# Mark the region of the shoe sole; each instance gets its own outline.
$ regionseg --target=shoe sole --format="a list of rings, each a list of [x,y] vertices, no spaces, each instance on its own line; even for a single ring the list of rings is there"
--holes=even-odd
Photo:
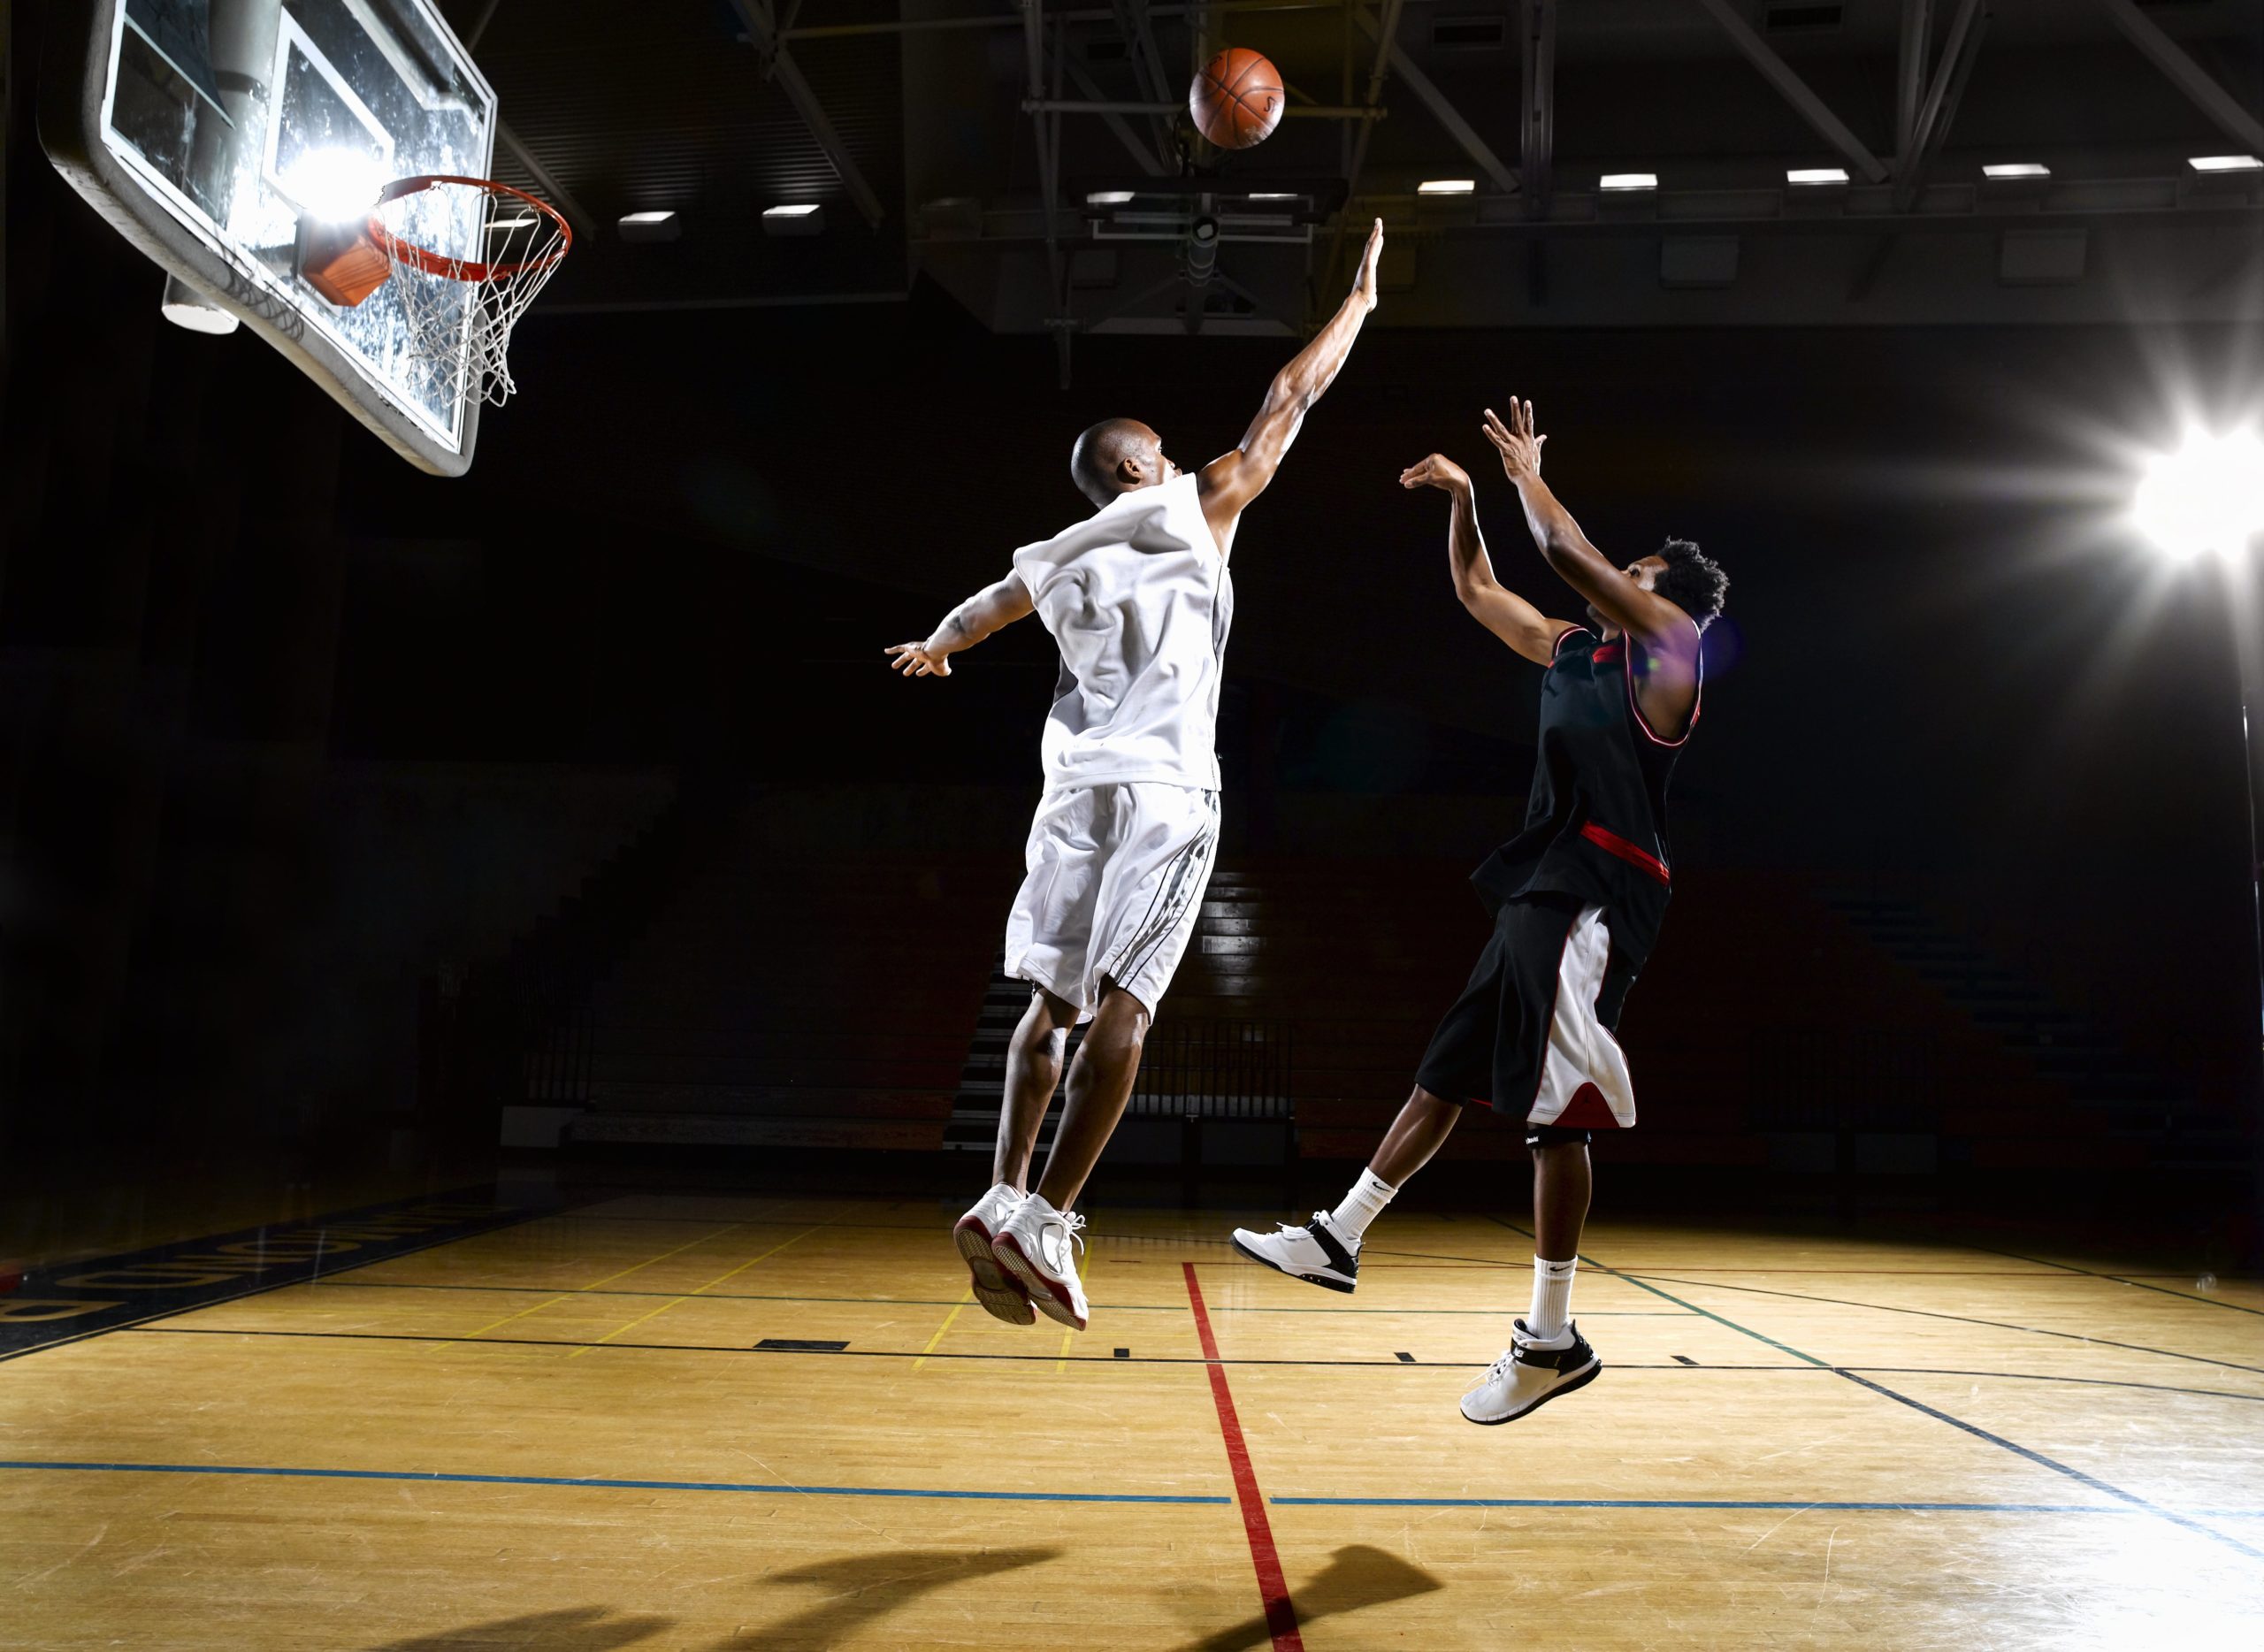
[[[972,1216],[962,1218],[953,1229],[954,1243],[970,1273],[970,1289],[976,1302],[995,1318],[1013,1325],[1034,1324],[1036,1314],[1028,1292],[999,1266],[994,1252],[995,1236]]]
[[[1552,1389],[1530,1405],[1503,1418],[1484,1420],[1470,1418],[1466,1412],[1462,1412],[1465,1420],[1480,1426],[1498,1426],[1524,1419],[1556,1397],[1576,1391],[1595,1380],[1603,1369],[1602,1363],[1599,1360],[1585,1372]]]
[[[994,1253],[1004,1268],[1028,1292],[1028,1300],[1039,1312],[1076,1331],[1087,1328],[1088,1318],[1078,1314],[1061,1286],[1044,1276],[1031,1262],[1011,1235],[1002,1234],[994,1243]]]
[[[1294,1271],[1243,1243],[1239,1238],[1230,1238],[1230,1243],[1238,1253],[1289,1277],[1342,1293],[1352,1294],[1356,1288],[1356,1281],[1341,1281],[1325,1276]]]

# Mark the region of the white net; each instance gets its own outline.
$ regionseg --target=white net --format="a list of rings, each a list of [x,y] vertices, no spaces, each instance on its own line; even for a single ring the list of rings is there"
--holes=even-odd
[[[372,218],[373,239],[392,268],[387,284],[408,322],[400,348],[407,358],[440,378],[448,395],[502,404],[516,389],[507,360],[513,328],[571,247],[570,230],[555,211],[518,191],[474,180],[420,180],[380,201]]]

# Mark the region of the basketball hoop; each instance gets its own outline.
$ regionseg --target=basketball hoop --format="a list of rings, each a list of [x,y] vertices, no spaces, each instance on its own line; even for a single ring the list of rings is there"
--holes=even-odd
[[[571,227],[555,209],[524,191],[491,180],[455,175],[425,175],[399,180],[383,189],[366,225],[369,240],[386,263],[391,287],[408,325],[407,355],[431,366],[452,393],[501,405],[516,388],[506,359],[514,325],[571,248]]]

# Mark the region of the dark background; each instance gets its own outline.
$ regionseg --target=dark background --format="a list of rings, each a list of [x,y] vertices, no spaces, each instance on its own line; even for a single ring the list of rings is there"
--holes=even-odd
[[[772,812],[787,839],[807,797],[897,798],[869,841],[1011,860],[1017,839],[969,816],[967,787],[1027,805],[1052,654],[1035,625],[986,644],[948,684],[892,679],[880,657],[1082,507],[1066,477],[1071,436],[1107,414],[1146,418],[1182,464],[1229,447],[1292,340],[1162,337],[1082,339],[1070,391],[1044,337],[995,337],[924,280],[892,304],[532,317],[514,347],[523,394],[485,421],[477,467],[461,481],[416,474],[249,334],[208,340],[161,323],[155,272],[60,183],[38,151],[19,96],[7,158],[4,556],[0,567],[0,1144],[18,1166],[84,1151],[218,1155],[254,1143],[323,1160],[492,1143],[512,1063],[452,1041],[469,981],[560,954],[599,975],[669,898],[671,852],[646,853],[594,929],[570,899],[639,843],[700,844],[698,822]],[[1384,308],[1235,547],[1239,608],[1222,739],[1232,857],[1474,860],[1520,813],[1536,677],[1460,614],[1444,577],[1441,501],[1399,492],[1396,470],[1435,447],[1469,465],[1503,577],[1569,612],[1526,541],[1475,427],[1481,406],[1527,394],[1550,433],[1549,478],[1607,553],[1632,557],[1671,533],[1698,539],[1731,572],[1728,615],[1711,639],[1704,721],[1676,781],[1678,878],[1717,895],[1668,931],[1679,1021],[1737,1027],[1772,989],[1732,946],[1741,888],[1893,889],[2038,982],[2218,1121],[2217,1168],[2234,1172],[2252,1093],[2256,1017],[2237,672],[2218,568],[2167,569],[2118,524],[2131,451],[2174,440],[2187,406],[2230,410],[2258,383],[2259,340],[2232,327],[1411,331]],[[917,933],[853,970],[846,1016],[876,1028],[922,965]],[[794,943],[818,952],[873,943],[818,924]],[[2200,1199],[2221,1212],[2244,1196],[2226,1174]]]

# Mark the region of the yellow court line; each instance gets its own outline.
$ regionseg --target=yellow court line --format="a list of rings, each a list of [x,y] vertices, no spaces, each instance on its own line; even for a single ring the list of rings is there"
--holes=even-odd
[[[734,1222],[692,1241],[585,1286],[574,1288],[566,1292],[504,1317],[456,1338],[436,1343],[432,1352],[483,1335],[488,1332],[566,1299],[568,1295],[596,1289],[628,1274],[728,1232],[742,1224]]]
[[[624,1334],[648,1320],[735,1276],[747,1268],[830,1225],[836,1218],[813,1227],[752,1258],[692,1291],[664,1303],[601,1337],[574,1350],[567,1358],[576,1358]]]
[[[1057,1374],[1065,1373],[1067,1358],[1072,1342],[1076,1333],[1073,1330],[1066,1330],[1063,1334],[1059,1353],[1056,1367]]]
[[[937,1331],[923,1349],[920,1357],[915,1359],[913,1370],[917,1371],[924,1365],[926,1357],[933,1352],[939,1344],[964,1307],[973,1301],[971,1284],[964,1293],[959,1303],[952,1307]]]

